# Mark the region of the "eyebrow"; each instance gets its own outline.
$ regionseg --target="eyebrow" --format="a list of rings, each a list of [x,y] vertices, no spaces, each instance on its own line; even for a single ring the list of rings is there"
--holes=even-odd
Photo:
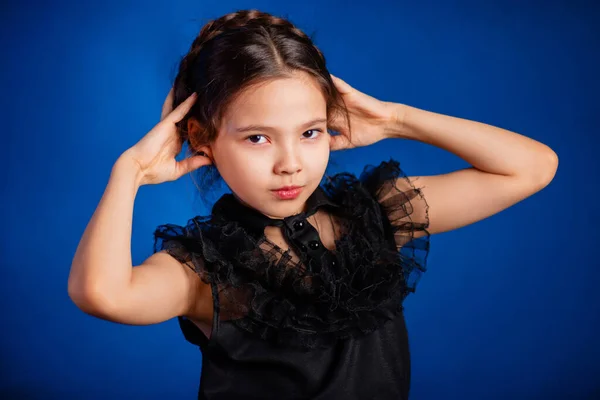
[[[261,125],[247,125],[249,126],[240,127],[235,129],[235,132],[262,131],[275,131],[278,129],[274,127],[265,126]],[[327,122],[327,119],[323,118],[319,118],[312,120],[305,123],[300,126],[300,130],[316,124]]]

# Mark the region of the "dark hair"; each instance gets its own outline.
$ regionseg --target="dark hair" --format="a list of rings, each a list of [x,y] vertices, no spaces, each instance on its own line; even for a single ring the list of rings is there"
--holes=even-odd
[[[173,109],[195,91],[198,95],[196,102],[186,117],[177,124],[178,132],[183,142],[188,144],[191,153],[195,154],[200,146],[208,144],[214,140],[222,117],[228,105],[247,87],[273,79],[287,77],[294,71],[303,71],[313,76],[321,88],[327,104],[327,114],[329,119],[342,117],[342,121],[349,121],[346,108],[340,94],[336,88],[326,67],[325,57],[304,32],[293,25],[289,20],[256,10],[241,10],[223,16],[206,24],[193,42],[189,51],[180,62],[178,73],[174,82]],[[199,176],[213,180],[219,177],[216,168],[203,167],[199,170]],[[187,129],[188,119],[194,117],[202,127],[201,132],[190,136]]]

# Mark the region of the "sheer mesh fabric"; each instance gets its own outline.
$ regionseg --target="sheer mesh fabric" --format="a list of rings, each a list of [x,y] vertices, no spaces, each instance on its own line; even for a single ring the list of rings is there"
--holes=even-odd
[[[421,188],[402,171],[397,161],[392,160],[377,167],[367,166],[361,175],[360,179],[381,205],[384,213],[392,226],[395,243],[400,254],[407,285],[407,291],[414,292],[418,281],[426,270],[426,266],[430,243],[430,235],[427,229],[429,225],[429,206],[424,196]]]
[[[253,234],[237,220],[213,213],[210,217],[198,216],[189,220],[185,226],[169,224],[159,226],[155,232],[155,251],[165,251],[194,270],[204,282],[213,286],[215,308],[221,321],[230,321],[246,332],[277,345],[307,348],[327,346],[338,339],[370,333],[401,312],[404,298],[414,290],[421,274],[425,271],[429,248],[428,207],[420,189],[415,187],[402,171],[397,161],[391,160],[376,167],[366,166],[358,179],[354,174],[342,173],[327,178],[321,186],[336,208],[320,207],[310,220],[316,219],[320,237],[329,229],[329,251],[320,259],[309,258],[305,253],[293,253],[278,234]],[[330,215],[331,225],[325,223]]]

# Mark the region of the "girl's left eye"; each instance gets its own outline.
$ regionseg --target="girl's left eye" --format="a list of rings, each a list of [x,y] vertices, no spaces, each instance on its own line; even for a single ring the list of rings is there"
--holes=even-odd
[[[264,138],[264,136],[262,135],[252,135],[248,137],[247,136],[246,140],[250,140],[251,143],[255,144],[259,144],[260,138]]]
[[[304,136],[310,139],[314,138],[323,131],[319,129],[311,129],[303,133]],[[309,136],[310,136],[312,131],[312,137],[308,137],[306,135],[308,132]]]

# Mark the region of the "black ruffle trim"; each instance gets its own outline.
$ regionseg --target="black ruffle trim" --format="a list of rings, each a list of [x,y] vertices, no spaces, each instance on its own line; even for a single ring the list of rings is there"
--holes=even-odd
[[[359,178],[349,173],[340,173],[328,179],[322,186],[332,201],[340,205],[336,212],[343,234],[336,242],[335,265],[324,266],[318,273],[309,272],[295,264],[287,253],[265,239],[256,239],[235,222],[226,220],[217,215],[192,218],[185,227],[172,224],[161,225],[156,229],[154,251],[164,250],[180,261],[195,269],[203,281],[217,287],[218,296],[216,302],[221,320],[229,320],[244,331],[268,341],[275,345],[309,348],[328,346],[338,339],[370,333],[402,311],[402,303],[407,294],[413,291],[419,276],[424,271],[429,245],[427,206],[419,190],[413,187],[401,170],[398,162],[392,160],[375,167],[367,166]],[[417,221],[411,220],[416,208],[425,219]],[[415,238],[415,232],[423,231],[423,236]]]

